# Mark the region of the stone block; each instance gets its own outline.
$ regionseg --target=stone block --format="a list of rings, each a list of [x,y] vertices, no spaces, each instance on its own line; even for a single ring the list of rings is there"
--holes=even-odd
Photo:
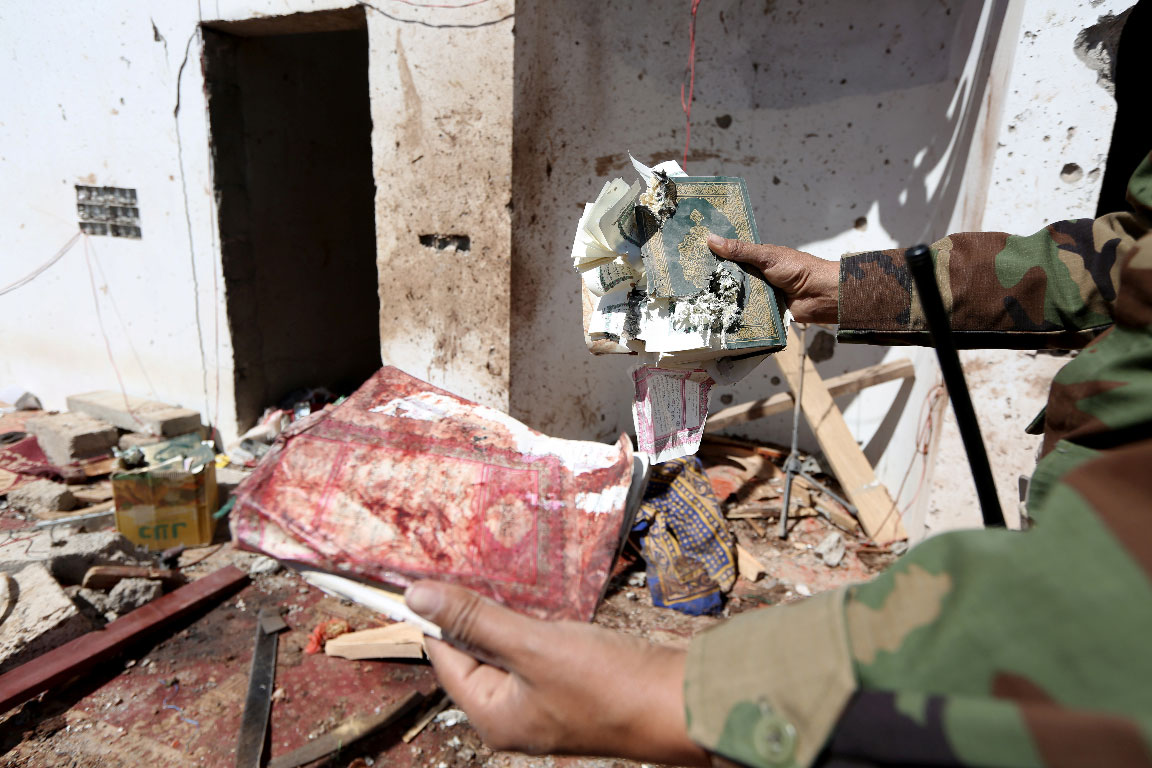
[[[14,572],[32,563],[43,563],[57,580],[65,584],[80,584],[87,570],[94,565],[128,564],[135,561],[137,553],[135,547],[117,531],[104,531],[66,535],[52,531],[43,531],[26,540],[0,549],[0,571]]]
[[[66,465],[79,460],[109,453],[117,443],[119,434],[116,428],[105,422],[84,414],[61,413],[35,417],[26,421],[25,429],[36,437],[41,448],[49,460],[56,465]]]
[[[120,436],[118,447],[122,450],[127,450],[134,447],[144,447],[165,441],[164,437],[136,432],[128,432]]]
[[[84,616],[42,564],[33,563],[10,575],[0,573],[0,578],[8,579],[10,605],[0,633],[0,675],[95,628],[92,622]]]
[[[14,489],[8,493],[9,505],[24,512],[36,515],[52,512],[61,512],[73,510],[78,506],[78,501],[68,486],[46,479],[40,479]]]
[[[198,411],[122,394],[114,391],[98,391],[66,397],[69,410],[89,415],[103,420],[122,429],[165,437],[174,437],[199,430],[201,426],[200,415]]]

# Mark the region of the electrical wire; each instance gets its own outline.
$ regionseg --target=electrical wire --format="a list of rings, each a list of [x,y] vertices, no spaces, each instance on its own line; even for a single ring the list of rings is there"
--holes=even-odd
[[[61,259],[75,244],[80,238],[82,233],[77,231],[56,253],[53,257],[27,275],[0,289],[0,296],[4,295],[21,287],[27,284],[46,271]]]
[[[130,405],[121,373],[115,361],[111,346],[110,339],[106,331],[100,307],[98,291],[96,285],[89,249],[89,236],[84,234],[84,252],[98,325],[105,346],[109,361],[114,371],[124,402],[125,408],[135,421],[143,427],[144,423]]]
[[[89,236],[86,240],[86,247],[91,250],[92,260],[96,264],[96,269],[104,286],[105,293],[111,305],[119,323],[126,342],[149,388],[149,396],[158,400],[157,391],[145,367],[129,332],[128,327],[120,311],[117,303],[108,289],[108,280],[103,270],[94,242]]]
[[[445,24],[433,23],[418,19],[407,19],[388,13],[377,6],[363,0],[358,0],[357,4],[361,6],[372,10],[384,17],[396,22],[421,26],[437,29],[473,29],[492,26],[513,18],[515,14],[511,13],[489,21],[473,23],[449,23]],[[429,8],[462,8],[480,4],[475,1],[466,5],[450,6],[420,4],[406,0],[392,0],[396,2],[402,2],[411,6]]]
[[[680,97],[682,109],[685,117],[685,142],[682,167],[687,173],[687,161],[690,138],[690,122],[694,89],[695,60],[696,50],[696,25],[697,13],[701,0],[691,0],[691,17],[689,29],[690,50],[689,54],[687,80],[688,78],[687,99],[685,97],[685,85],[682,79]]]
[[[472,0],[468,2],[457,4],[418,3],[411,0],[390,0],[393,2],[398,2],[410,6],[420,8],[451,9],[461,9],[483,4],[491,0]]]

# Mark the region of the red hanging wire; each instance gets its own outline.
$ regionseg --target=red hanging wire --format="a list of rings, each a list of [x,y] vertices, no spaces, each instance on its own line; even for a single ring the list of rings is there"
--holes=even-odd
[[[687,173],[687,159],[690,140],[690,120],[694,88],[694,79],[696,44],[695,35],[697,12],[701,0],[692,0],[691,7],[690,36],[690,50],[688,64],[688,77],[687,100],[685,96],[685,89],[683,80],[681,86],[681,103],[685,118],[685,144],[683,158],[683,168]]]

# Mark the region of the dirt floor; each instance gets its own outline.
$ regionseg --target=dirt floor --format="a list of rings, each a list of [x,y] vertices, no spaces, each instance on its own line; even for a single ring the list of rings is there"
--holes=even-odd
[[[289,569],[254,576],[246,587],[185,621],[158,640],[138,646],[119,660],[65,688],[0,716],[0,766],[141,767],[162,765],[233,766],[259,608],[266,606],[280,610],[290,629],[280,634],[269,752],[274,758],[309,742],[353,716],[375,713],[413,691],[434,695],[438,688],[430,666],[421,662],[354,661],[305,652],[309,633],[323,620],[342,617],[356,630],[387,623],[365,609],[331,598],[306,585]],[[817,545],[837,529],[822,516],[808,516],[793,521],[788,540],[778,539],[772,513],[761,519],[732,519],[731,524],[738,541],[767,571],[755,582],[739,578],[720,617],[695,617],[653,606],[642,577],[643,561],[626,549],[627,565],[616,574],[594,619],[597,624],[668,645],[685,647],[693,634],[730,615],[794,601],[870,577],[893,560],[896,555],[870,545],[861,535],[842,534],[847,547],[842,561],[832,568],[816,552]],[[451,710],[406,743],[400,738],[416,719],[415,713],[390,728],[310,765],[355,767],[379,765],[419,768],[454,768],[458,766],[627,766],[635,763],[607,759],[532,757],[488,750],[466,720]],[[191,579],[232,563],[246,570],[256,557],[223,543],[182,553],[180,566]],[[758,465],[754,473],[745,472],[724,505],[730,515],[749,510],[747,486],[762,482],[756,501],[763,509],[779,487],[778,467]],[[730,474],[749,464],[727,461]],[[814,507],[821,495],[813,491],[810,500]],[[712,466],[726,463],[711,456]]]

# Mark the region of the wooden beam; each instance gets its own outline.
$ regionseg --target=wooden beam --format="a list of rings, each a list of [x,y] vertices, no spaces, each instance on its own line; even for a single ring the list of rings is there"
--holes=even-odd
[[[809,357],[804,356],[803,374],[801,368],[800,341],[791,327],[788,346],[774,357],[793,392],[801,391],[800,382],[803,375],[801,409],[818,442],[831,469],[851,502],[856,506],[859,520],[866,534],[880,545],[907,537],[898,511],[886,488],[876,479],[873,469],[853,436],[827,387]]]
[[[909,359],[900,359],[866,367],[827,379],[823,382],[833,398],[856,393],[866,388],[897,379],[914,378],[914,366]],[[765,398],[724,408],[709,416],[705,428],[706,433],[716,432],[734,424],[742,423],[793,410],[794,399],[791,392],[781,392]]]
[[[112,657],[145,634],[158,630],[246,581],[248,575],[234,566],[227,566],[155,600],[110,623],[103,629],[91,632],[62,645],[0,676],[0,713],[43,692],[67,683],[92,667]]]

